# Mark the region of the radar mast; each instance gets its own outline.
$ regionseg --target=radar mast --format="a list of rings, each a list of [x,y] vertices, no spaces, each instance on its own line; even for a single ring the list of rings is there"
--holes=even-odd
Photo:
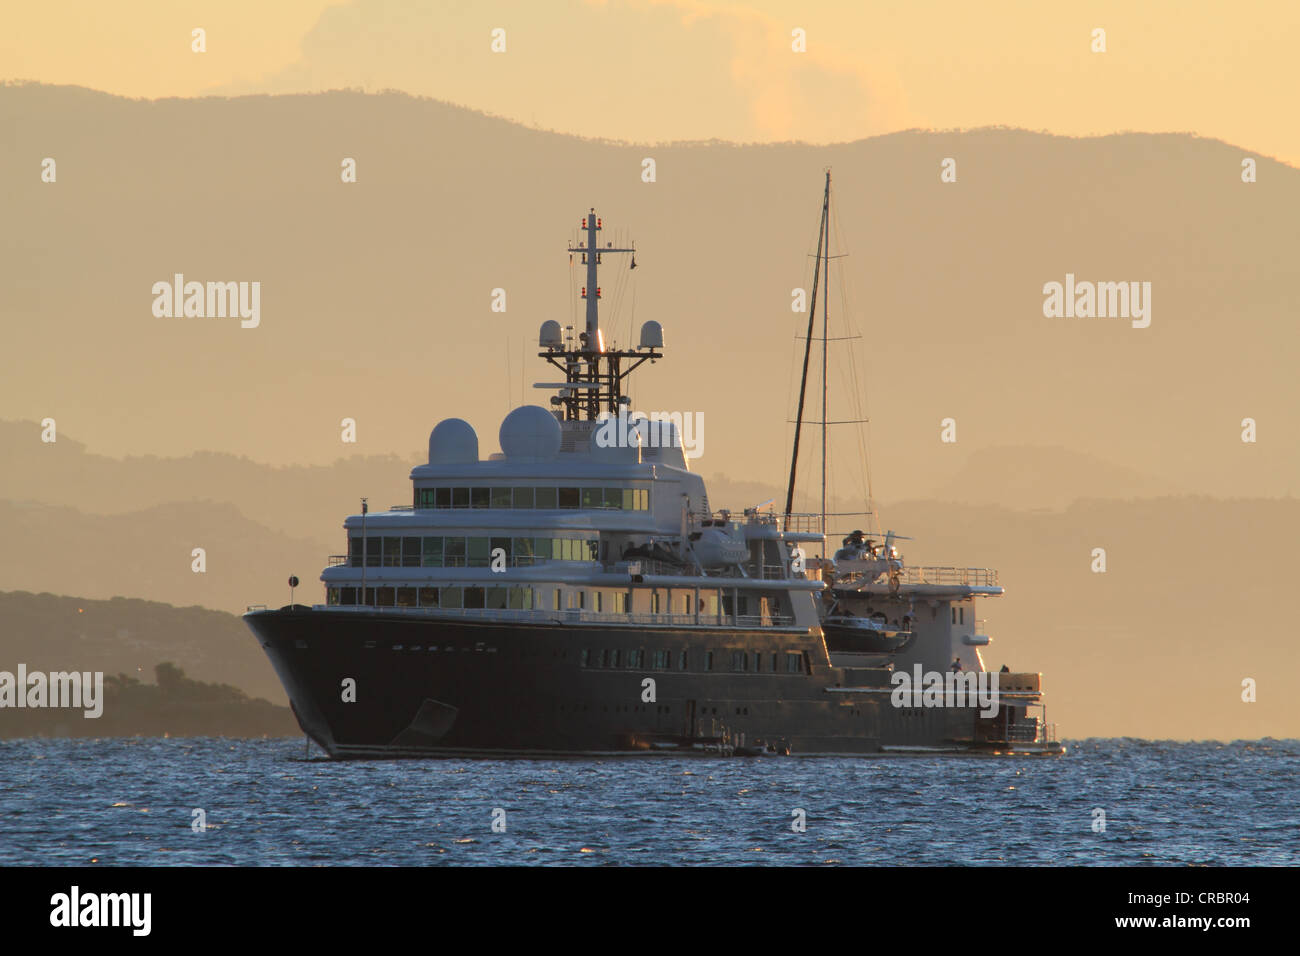
[[[658,322],[650,321],[643,324],[637,349],[607,349],[599,322],[600,285],[598,271],[604,255],[631,254],[630,268],[636,268],[635,246],[615,248],[611,242],[601,247],[598,237],[604,226],[592,207],[582,221],[582,229],[587,236],[575,246],[571,240],[568,247],[571,264],[577,254],[586,268],[586,282],[581,293],[585,303],[585,331],[564,330],[557,322],[549,321],[542,325],[539,337],[540,356],[564,374],[564,382],[536,383],[534,387],[558,391],[549,401],[562,421],[596,420],[607,414],[616,415],[631,402],[624,392],[623,380],[642,364],[662,357],[663,331]]]

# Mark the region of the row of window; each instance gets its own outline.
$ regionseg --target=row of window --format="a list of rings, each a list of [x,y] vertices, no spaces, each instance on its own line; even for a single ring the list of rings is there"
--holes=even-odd
[[[545,594],[528,587],[445,586],[441,587],[399,586],[380,586],[363,588],[357,587],[332,587],[327,589],[327,603],[332,606],[363,606],[419,608],[531,610],[535,609],[564,609],[564,589],[554,588],[553,603],[545,605]],[[627,592],[613,589],[591,589],[570,591],[568,608],[580,610],[590,609],[599,613],[625,614],[628,609]]]
[[[801,653],[731,651],[731,670],[735,672],[764,673],[804,673],[804,659]],[[605,648],[597,650],[583,650],[580,655],[580,665],[585,668],[602,669],[628,668],[635,669],[647,666],[645,652],[640,649]],[[666,649],[654,650],[649,659],[649,667],[658,670],[673,669],[674,660],[672,652]],[[703,671],[715,671],[715,651],[699,651],[695,661]],[[683,648],[675,656],[676,671],[691,670],[692,654]]]
[[[532,588],[510,587],[458,587],[365,587],[363,597],[361,587],[332,587],[327,590],[327,603],[332,606],[348,606],[361,605],[383,607],[473,609],[509,609],[524,610],[533,608],[534,594]]]
[[[349,537],[349,564],[355,568],[364,565],[373,567],[490,567],[492,553],[498,549],[503,550],[507,565],[529,565],[546,561],[597,561],[598,539],[535,537],[396,536],[368,536],[364,539],[360,536]]]
[[[415,489],[415,508],[420,509],[535,509],[549,510],[598,509],[640,511],[649,510],[649,489],[599,487],[440,487]]]
[[[610,614],[624,614],[632,610],[629,591],[622,588],[537,588],[522,586],[456,586],[380,585],[363,589],[356,586],[334,586],[327,588],[327,603],[332,606],[368,606],[413,608],[547,610],[579,610]],[[730,594],[713,589],[692,590],[670,594],[667,590],[655,589],[650,594],[650,612],[656,614],[670,613],[688,617],[697,614],[704,620],[733,615],[733,602],[739,615],[768,613],[769,599],[740,596],[734,603]],[[743,662],[735,670],[749,670],[748,664]]]

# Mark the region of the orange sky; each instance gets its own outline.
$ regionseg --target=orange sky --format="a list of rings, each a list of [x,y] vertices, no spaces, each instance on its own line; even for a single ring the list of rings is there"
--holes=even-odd
[[[0,14],[0,78],[82,86],[128,96],[150,98],[310,91],[343,87],[390,88],[435,97],[557,131],[640,141],[687,139],[843,141],[906,128],[964,128],[1000,124],[1078,136],[1128,130],[1194,132],[1300,165],[1300,125],[1290,121],[1299,84],[1294,52],[1300,44],[1300,3],[1280,2],[953,2],[902,3],[672,0],[489,0],[485,2],[416,4],[403,0],[134,0],[125,4],[52,0],[38,4],[6,4]],[[207,53],[191,52],[191,30],[206,29]],[[506,30],[506,53],[491,53],[491,30]],[[791,30],[806,30],[807,53],[791,51]],[[1091,52],[1093,29],[1106,29],[1106,53]]]

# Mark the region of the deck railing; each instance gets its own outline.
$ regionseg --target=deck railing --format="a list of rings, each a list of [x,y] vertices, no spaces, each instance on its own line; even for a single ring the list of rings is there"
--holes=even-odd
[[[998,573],[995,569],[921,566],[905,566],[900,573],[900,582],[905,585],[928,584],[936,585],[994,587],[998,586]]]

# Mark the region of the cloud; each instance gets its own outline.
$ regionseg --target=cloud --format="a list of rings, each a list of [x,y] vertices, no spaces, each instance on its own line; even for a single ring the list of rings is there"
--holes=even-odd
[[[547,129],[638,142],[715,139],[743,142],[797,140],[821,143],[852,140],[909,126],[899,80],[886,68],[861,62],[833,49],[834,37],[810,31],[807,54],[791,51],[791,25],[755,10],[688,0],[561,0],[543,5],[520,0],[496,0],[451,8],[410,9],[402,0],[357,0],[325,10],[303,38],[301,59],[287,68],[255,79],[211,88],[213,94],[312,92],[336,88],[391,89],[440,99]],[[491,30],[505,29],[506,53],[491,52]]]

